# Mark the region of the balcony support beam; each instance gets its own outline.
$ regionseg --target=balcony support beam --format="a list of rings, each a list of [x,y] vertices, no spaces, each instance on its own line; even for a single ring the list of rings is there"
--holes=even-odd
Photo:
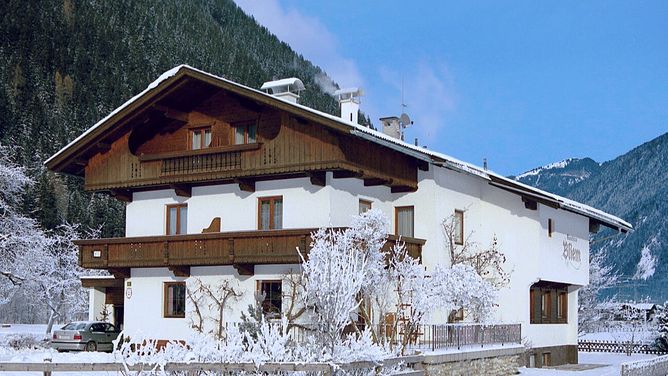
[[[129,278],[131,277],[131,273],[130,268],[109,268],[108,271],[113,275],[115,279],[124,279]]]
[[[175,266],[177,265],[173,265],[168,267],[169,270],[173,273],[175,277],[186,277],[184,278],[190,277],[190,266],[185,266],[181,265]]]
[[[192,197],[192,187],[188,185],[180,184],[172,184],[170,187],[174,190],[176,195],[183,197]]]
[[[239,185],[239,189],[242,191],[248,192],[252,193],[255,192],[255,181],[248,179],[244,179],[238,178],[233,180]]]
[[[236,263],[232,266],[238,271],[239,275],[248,276],[253,276],[254,274],[254,264],[250,264],[242,263],[244,264],[238,263]]]
[[[310,179],[311,184],[314,185],[323,187],[326,186],[326,171],[318,171],[316,172],[308,172],[307,174]]]
[[[116,199],[123,202],[132,202],[132,193],[130,190],[124,189],[112,189],[111,191],[111,195]]]

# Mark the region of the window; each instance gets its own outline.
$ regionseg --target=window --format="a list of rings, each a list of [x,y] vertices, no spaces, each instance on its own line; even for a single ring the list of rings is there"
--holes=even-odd
[[[464,312],[463,308],[458,308],[460,309],[451,311],[448,321],[449,323],[460,322],[464,320]]]
[[[568,296],[567,292],[558,292],[557,303],[557,320],[560,322],[566,321],[565,320],[567,316]]]
[[[181,318],[185,317],[186,287],[185,282],[164,282],[164,317],[169,318]]]
[[[207,148],[211,146],[211,127],[201,127],[203,128],[190,129],[190,142],[191,150],[195,150]]]
[[[541,281],[532,286],[530,290],[530,324],[564,324],[568,322],[568,285],[561,283]]]
[[[548,220],[548,237],[552,237],[554,229],[554,223],[552,219],[550,217]]]
[[[258,203],[259,208],[258,228],[260,230],[265,230],[282,229],[282,196],[273,197],[259,198]]]
[[[235,132],[234,141],[235,144],[245,144],[256,143],[257,141],[256,133],[257,129],[257,125],[255,121],[251,121],[253,122],[248,122],[234,125]]]
[[[282,311],[282,282],[280,281],[258,281],[258,291],[262,297],[262,309],[265,314],[271,317],[279,317]]]
[[[458,245],[464,245],[464,211],[460,210],[455,210],[453,219],[454,221],[454,243]]]
[[[406,206],[404,207],[395,207],[395,234],[399,236],[410,237],[414,237],[414,206]]]
[[[550,320],[551,312],[551,290],[542,290],[541,293],[541,318],[543,322],[546,322]]]
[[[172,205],[167,205],[167,217],[166,234],[168,235],[187,234],[187,204],[174,204]]]
[[[372,209],[372,202],[367,200],[360,199],[359,202],[359,213],[360,215]]]

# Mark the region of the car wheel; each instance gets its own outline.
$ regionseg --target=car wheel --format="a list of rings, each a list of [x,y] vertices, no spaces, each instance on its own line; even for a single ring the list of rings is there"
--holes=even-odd
[[[94,341],[90,341],[86,344],[85,351],[91,352],[96,351],[97,351],[97,345]]]

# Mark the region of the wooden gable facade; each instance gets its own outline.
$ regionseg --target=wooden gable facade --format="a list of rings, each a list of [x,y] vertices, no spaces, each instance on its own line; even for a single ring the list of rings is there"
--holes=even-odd
[[[416,191],[417,187],[417,170],[429,168],[426,162],[352,135],[350,127],[259,92],[183,68],[178,73],[113,116],[79,142],[46,164],[52,170],[84,175],[86,190],[110,192],[120,199],[130,200],[132,191],[171,188],[188,197],[192,185],[235,183],[243,190],[253,191],[255,181],[306,176],[316,185],[325,185],[325,172],[332,171],[335,177],[356,177],[364,180],[364,185],[386,185],[394,192]],[[205,132],[208,141],[193,146],[193,136],[197,143],[203,136],[193,132]],[[240,140],[236,133],[242,128],[253,132]]]

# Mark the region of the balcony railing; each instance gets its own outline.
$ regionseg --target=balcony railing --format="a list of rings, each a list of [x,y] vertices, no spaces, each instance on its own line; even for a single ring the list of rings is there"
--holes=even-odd
[[[166,267],[224,265],[295,264],[301,261],[296,249],[310,251],[311,235],[317,228],[259,231],[225,232],[182,235],[114,238],[74,241],[79,247],[79,262],[82,267],[97,269],[110,269],[140,267]],[[426,240],[401,237],[412,257],[421,257],[422,247]],[[384,249],[388,250],[397,242],[397,237],[389,234]]]

